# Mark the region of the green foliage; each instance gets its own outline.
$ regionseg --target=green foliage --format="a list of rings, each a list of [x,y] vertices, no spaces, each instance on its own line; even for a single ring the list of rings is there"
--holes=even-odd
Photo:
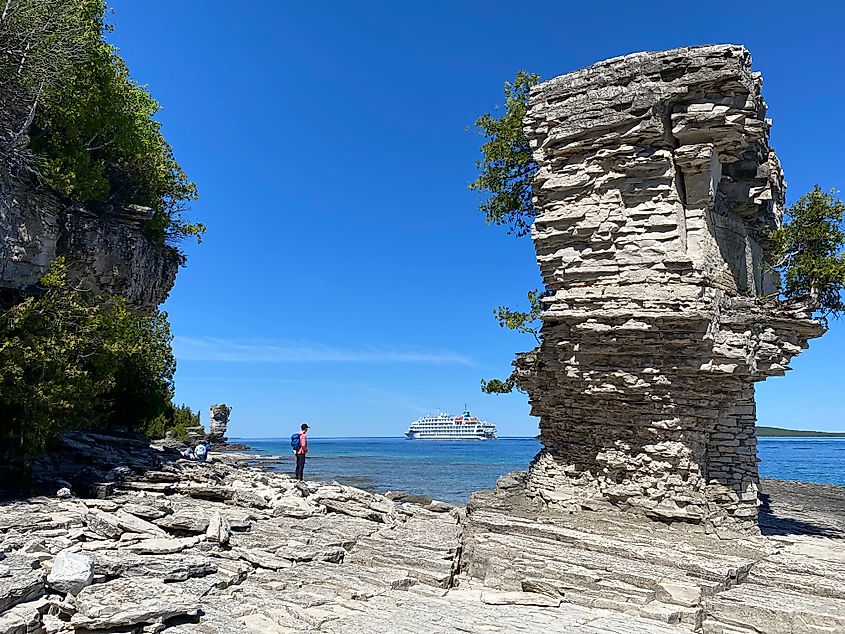
[[[526,312],[516,311],[504,306],[499,306],[494,309],[494,315],[500,327],[511,329],[523,334],[531,334],[537,343],[540,344],[540,329],[539,318],[542,308],[541,299],[545,293],[535,288],[527,294],[530,309]]]
[[[173,397],[173,377],[176,366],[171,347],[172,339],[166,313],[157,312],[150,316],[138,317],[129,313],[122,302],[118,302],[109,311],[104,326],[104,347],[110,355],[119,360],[112,373],[114,384],[107,397],[110,406],[109,421],[114,424],[127,425],[136,429],[143,429],[146,422],[158,416]]]
[[[151,421],[144,429],[145,433],[151,438],[159,439],[164,438],[168,431],[174,439],[187,442],[190,438],[187,428],[201,426],[199,411],[193,412],[190,407],[184,404],[177,406],[171,403],[164,412]]]
[[[193,427],[201,426],[199,410],[195,413],[186,405],[185,404],[173,408],[172,419],[171,417],[172,424],[169,429],[175,439],[185,441],[189,440],[188,428]]]
[[[532,200],[531,180],[537,169],[523,127],[523,122],[527,109],[530,89],[538,83],[540,76],[519,70],[513,83],[507,81],[504,86],[505,102],[503,115],[498,118],[490,113],[483,114],[475,120],[476,131],[487,140],[481,147],[482,159],[476,162],[479,173],[478,178],[468,186],[472,190],[488,193],[488,197],[480,204],[481,211],[485,214],[486,222],[508,226],[508,232],[521,236],[528,233],[536,213]]]
[[[542,299],[546,294],[542,291],[535,289],[527,293],[529,305],[528,311],[516,311],[504,306],[500,306],[494,309],[494,315],[500,327],[511,329],[523,334],[531,334],[537,343],[541,343],[540,324],[539,320],[542,307]],[[506,380],[497,379],[481,380],[481,391],[488,394],[499,394],[510,393],[515,389],[519,390],[516,380],[516,376],[513,372]]]
[[[220,410],[224,413],[226,417],[230,416],[232,410],[231,406],[224,404],[222,404],[218,406]]]
[[[503,394],[510,393],[515,389],[520,391],[518,386],[517,386],[514,374],[511,374],[506,380],[494,379],[487,380],[483,379],[481,381],[481,391],[487,394]]]
[[[95,209],[106,210],[128,204],[135,204],[152,208],[154,215],[148,226],[150,237],[161,243],[174,243],[188,235],[200,239],[205,230],[203,225],[187,221],[184,216],[186,204],[197,199],[197,191],[174,158],[172,149],[161,134],[160,123],[153,119],[160,107],[146,89],[133,81],[125,64],[114,47],[104,41],[103,34],[111,28],[105,23],[106,8],[103,0],[73,0],[78,12],[64,19],[77,25],[81,22],[85,28],[59,29],[55,37],[75,39],[81,58],[65,71],[61,79],[47,82],[40,90],[43,96],[30,131],[31,147],[38,158],[39,172],[46,183],[68,199]],[[48,15],[34,15],[33,20],[36,26],[51,19]]]
[[[476,162],[479,173],[478,178],[469,185],[469,189],[489,194],[480,206],[488,224],[506,225],[509,233],[522,237],[528,233],[536,213],[533,203],[531,181],[537,169],[523,127],[531,88],[539,82],[539,75],[520,70],[513,82],[506,82],[504,86],[505,102],[503,114],[499,118],[488,112],[476,119],[475,126],[478,133],[486,139],[481,148],[482,159]],[[494,315],[500,326],[532,335],[539,344],[540,334],[538,321],[541,308],[540,300],[544,293],[535,289],[528,293],[529,307],[528,312],[514,311],[502,305],[494,309]],[[488,394],[509,393],[518,388],[513,372],[507,379],[481,380],[481,390]]]
[[[804,195],[792,206],[788,208],[783,226],[771,233],[773,268],[781,274],[781,294],[786,301],[809,301],[825,320],[831,315],[837,317],[845,310],[843,295],[845,288],[845,204],[835,197],[835,192],[825,193],[816,185],[812,191]]]
[[[97,304],[91,295],[68,284],[64,262],[59,257],[42,280],[40,296],[29,298],[0,313],[0,435],[3,447],[12,455],[30,455],[45,448],[51,439],[63,432],[76,429],[114,427],[141,429],[167,407],[172,397],[175,362],[170,347],[171,337],[165,314],[138,316],[129,311],[122,299],[116,298],[104,306]]]
[[[5,176],[14,178],[34,173],[34,157],[28,147],[28,133],[36,112],[48,103],[47,92],[54,92],[64,85],[74,66],[84,62],[99,39],[100,28],[94,17],[103,11],[99,0],[3,0],[0,16],[0,168]]]

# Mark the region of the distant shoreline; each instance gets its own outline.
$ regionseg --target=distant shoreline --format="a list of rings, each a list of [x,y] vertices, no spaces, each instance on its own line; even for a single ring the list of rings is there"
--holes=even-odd
[[[757,436],[760,437],[845,437],[845,432],[830,432],[814,431],[796,430],[773,427],[757,426]]]

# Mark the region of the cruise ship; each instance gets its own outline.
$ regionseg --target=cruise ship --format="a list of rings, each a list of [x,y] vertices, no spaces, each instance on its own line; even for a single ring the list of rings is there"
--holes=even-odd
[[[492,440],[496,438],[496,426],[470,415],[469,411],[465,411],[461,416],[454,416],[441,413],[436,416],[426,416],[413,422],[405,435],[409,439],[450,440]]]

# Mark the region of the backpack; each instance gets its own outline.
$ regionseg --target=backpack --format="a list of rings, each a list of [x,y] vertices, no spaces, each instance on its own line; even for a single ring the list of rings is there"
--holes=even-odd
[[[294,433],[291,437],[290,445],[293,450],[299,450],[301,447],[301,438],[300,433]]]

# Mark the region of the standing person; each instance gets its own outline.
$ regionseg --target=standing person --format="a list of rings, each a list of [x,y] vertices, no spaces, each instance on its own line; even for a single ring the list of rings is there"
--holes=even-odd
[[[303,474],[307,451],[307,432],[309,428],[307,423],[301,424],[301,431],[295,434],[292,438],[291,443],[296,459],[295,479],[303,481]]]

